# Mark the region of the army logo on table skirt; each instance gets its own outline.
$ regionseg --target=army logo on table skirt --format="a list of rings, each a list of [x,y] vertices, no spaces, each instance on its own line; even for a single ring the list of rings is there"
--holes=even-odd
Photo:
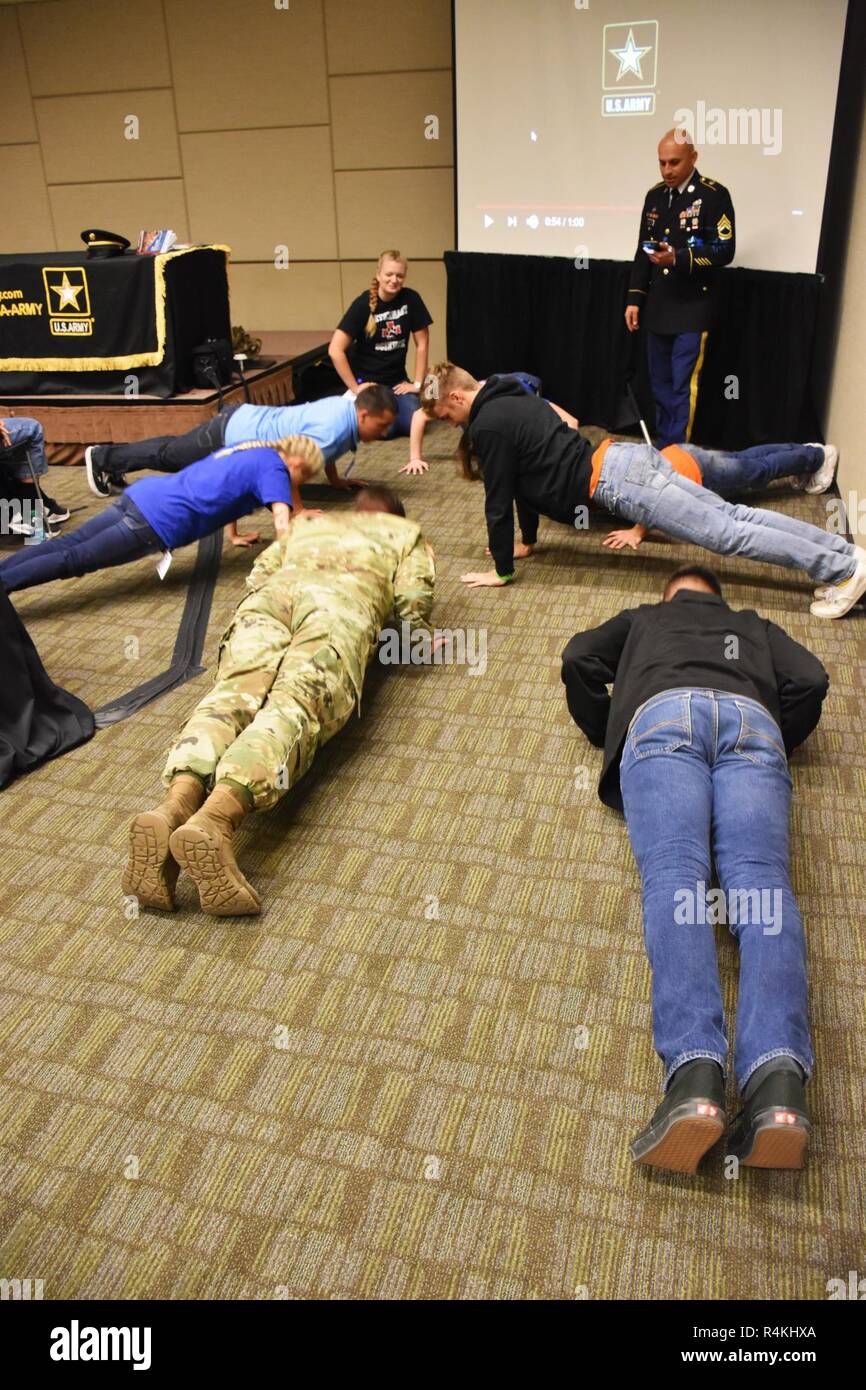
[[[83,267],[43,267],[42,271],[48,309],[51,335],[63,337],[92,335],[94,321],[91,313],[90,300],[86,271]]]

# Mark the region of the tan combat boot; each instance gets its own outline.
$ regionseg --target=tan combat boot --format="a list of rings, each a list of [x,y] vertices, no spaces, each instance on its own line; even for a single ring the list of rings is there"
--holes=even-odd
[[[216,786],[199,811],[169,837],[171,853],[180,865],[195,880],[202,910],[214,916],[256,915],[261,911],[261,899],[238,868],[232,846],[233,837],[249,808],[233,785],[222,782]]]
[[[170,911],[175,909],[174,891],[180,870],[170,851],[169,843],[170,835],[200,807],[206,797],[205,787],[200,779],[190,774],[179,774],[173,778],[165,800],[154,809],[137,815],[130,824],[128,835],[129,859],[122,877],[122,889],[125,895],[137,897],[142,906]]]

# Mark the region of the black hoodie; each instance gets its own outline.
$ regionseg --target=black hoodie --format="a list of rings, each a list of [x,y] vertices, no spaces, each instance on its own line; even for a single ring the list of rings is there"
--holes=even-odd
[[[469,415],[468,430],[470,444],[479,461],[486,493],[486,516],[489,545],[497,573],[504,578],[514,573],[514,536],[513,507],[516,502],[524,543],[536,543],[539,513],[569,525],[575,524],[576,507],[589,504],[592,445],[558,417],[548,402],[528,394],[515,379],[491,376],[475,398]]]
[[[574,636],[563,651],[562,673],[570,714],[592,744],[605,749],[598,796],[609,806],[623,810],[618,768],[632,716],[647,699],[670,688],[716,689],[753,699],[764,706],[779,725],[788,754],[816,728],[830,680],[816,656],[752,609],[734,610],[715,594],[682,589],[671,600],[625,610],[603,624]]]

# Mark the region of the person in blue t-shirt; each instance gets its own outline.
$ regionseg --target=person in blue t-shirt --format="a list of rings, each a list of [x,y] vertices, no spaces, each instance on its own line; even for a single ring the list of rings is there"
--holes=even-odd
[[[250,441],[271,442],[299,434],[314,441],[322,451],[325,471],[330,485],[344,489],[363,486],[361,479],[345,480],[337,474],[336,460],[346,452],[355,452],[359,442],[371,442],[384,438],[397,415],[397,400],[388,386],[370,384],[352,399],[336,396],[291,406],[259,406],[245,403],[228,408],[184,434],[156,437],[142,441],[107,446],[93,445],[84,450],[88,485],[95,496],[110,497],[112,485],[122,485],[125,473],[146,469],[174,473],[218,449]]]
[[[315,442],[299,435],[266,445],[246,444],[216,452],[171,476],[145,478],[133,484],[107,508],[67,535],[22,550],[0,566],[0,580],[8,593],[63,578],[75,577],[136,560],[147,554],[177,549],[209,534],[263,506],[271,506],[277,539],[287,535],[298,489],[323,463],[321,450]]]

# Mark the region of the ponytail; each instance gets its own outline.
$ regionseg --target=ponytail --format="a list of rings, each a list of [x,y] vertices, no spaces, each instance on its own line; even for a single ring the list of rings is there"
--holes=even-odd
[[[376,325],[376,320],[375,316],[378,306],[378,280],[375,275],[372,280],[369,295],[369,316],[365,326],[365,333],[366,337],[371,338],[375,335]]]
[[[458,464],[461,476],[468,481],[477,481],[483,476],[477,458],[472,451],[468,431],[464,430],[461,434],[455,452],[455,460]]]
[[[219,458],[250,449],[270,448],[277,452],[287,465],[289,457],[300,458],[305,465],[307,480],[320,470],[324,470],[325,460],[320,446],[311,437],[300,435],[293,435],[274,440],[249,440],[214,451],[214,457]]]

